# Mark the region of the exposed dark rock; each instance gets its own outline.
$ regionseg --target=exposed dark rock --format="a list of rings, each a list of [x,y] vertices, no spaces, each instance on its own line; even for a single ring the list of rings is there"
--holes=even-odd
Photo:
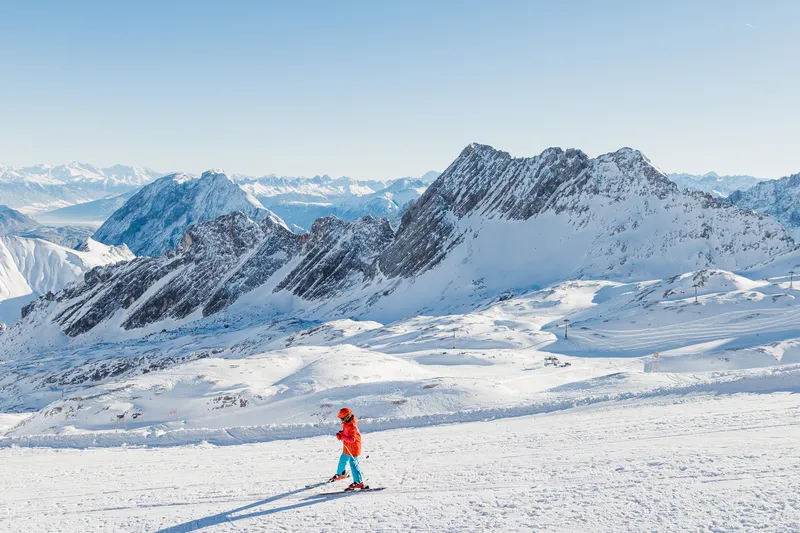
[[[361,282],[372,279],[377,273],[376,258],[392,242],[394,234],[388,220],[368,216],[351,223],[342,221],[332,216],[315,221],[303,250],[303,258],[298,266],[279,283],[275,290],[289,290],[298,297],[314,300],[337,295]]]

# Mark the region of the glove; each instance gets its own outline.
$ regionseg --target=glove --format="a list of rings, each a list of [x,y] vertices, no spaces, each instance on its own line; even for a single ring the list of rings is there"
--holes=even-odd
[[[340,431],[341,432],[337,432],[336,435],[337,440],[342,440],[342,432]]]

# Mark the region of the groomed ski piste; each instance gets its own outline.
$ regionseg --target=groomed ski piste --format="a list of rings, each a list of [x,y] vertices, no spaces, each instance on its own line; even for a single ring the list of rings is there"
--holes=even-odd
[[[737,274],[713,269],[647,282],[571,281],[543,289],[512,292],[485,302],[459,302],[430,314],[384,323],[374,320],[267,322],[233,308],[223,316],[138,339],[74,350],[70,366],[46,357],[31,363],[6,359],[5,389],[5,415],[0,415],[0,484],[3,488],[0,531],[131,532],[416,531],[800,531],[800,307],[796,305],[800,287],[783,275],[785,264]],[[67,376],[93,361],[108,363],[118,353],[147,353],[155,347],[176,357],[202,351],[204,356],[125,379],[107,379],[92,387],[36,388],[43,371]],[[368,484],[384,491],[323,494],[344,489],[346,481],[307,489],[333,475],[340,450],[335,414],[344,405],[356,412],[363,437],[362,463]],[[32,412],[14,408],[11,387],[27,400]]]

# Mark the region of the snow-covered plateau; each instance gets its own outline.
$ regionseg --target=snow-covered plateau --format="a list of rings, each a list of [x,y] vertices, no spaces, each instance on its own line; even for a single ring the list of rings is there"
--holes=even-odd
[[[592,159],[577,150],[550,149],[533,158],[517,158],[483,145],[470,145],[404,213],[396,231],[385,218],[318,219],[307,234],[293,234],[279,219],[238,212],[191,224],[176,242],[175,225],[159,223],[168,233],[142,236],[177,245],[161,255],[96,266],[56,292],[25,306],[22,319],[0,334],[0,480],[0,531],[129,532],[339,531],[355,527],[365,531],[691,531],[800,531],[800,289],[792,271],[800,262],[794,241],[776,220],[678,187],[639,152],[627,148]],[[340,450],[336,412],[346,405],[356,413],[363,436],[363,465],[372,493],[340,493],[346,482],[306,488],[333,475]],[[120,233],[142,227],[132,209],[114,227]],[[227,176],[211,177],[229,187]]]

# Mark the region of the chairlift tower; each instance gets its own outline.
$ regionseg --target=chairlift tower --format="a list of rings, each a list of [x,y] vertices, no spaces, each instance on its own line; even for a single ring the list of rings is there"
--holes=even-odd
[[[660,371],[660,352],[655,352],[652,357],[651,366],[651,372],[658,371]]]

